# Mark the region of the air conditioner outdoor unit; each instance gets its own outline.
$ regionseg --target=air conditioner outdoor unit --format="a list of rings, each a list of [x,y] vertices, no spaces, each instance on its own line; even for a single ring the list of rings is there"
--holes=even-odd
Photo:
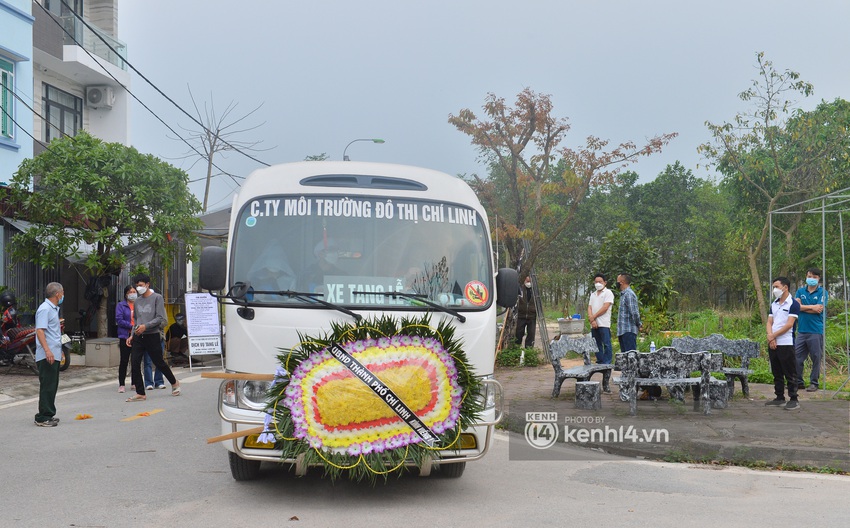
[[[86,105],[90,108],[98,108],[111,109],[114,103],[114,95],[113,88],[109,86],[90,86],[86,88]]]

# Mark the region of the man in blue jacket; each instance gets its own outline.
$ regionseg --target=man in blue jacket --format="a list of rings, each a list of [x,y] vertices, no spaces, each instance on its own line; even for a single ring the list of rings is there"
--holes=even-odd
[[[794,296],[800,305],[800,312],[798,322],[798,332],[795,342],[795,350],[799,389],[806,387],[803,375],[804,362],[807,357],[811,357],[812,365],[809,385],[806,392],[817,392],[821,361],[824,348],[824,335],[827,300],[827,294],[824,288],[819,285],[822,272],[817,268],[811,268],[807,270],[806,286],[799,288]]]

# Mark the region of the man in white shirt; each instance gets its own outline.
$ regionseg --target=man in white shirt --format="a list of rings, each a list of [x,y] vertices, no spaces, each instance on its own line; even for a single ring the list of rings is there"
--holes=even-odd
[[[773,375],[776,398],[767,402],[766,406],[783,406],[787,410],[799,410],[797,391],[797,372],[794,342],[794,328],[800,312],[800,305],[789,292],[790,282],[786,277],[777,277],[773,282],[773,296],[775,300],[771,305],[770,313],[766,326],[769,359]],[[790,400],[786,404],[784,392],[786,384]]]
[[[591,326],[591,333],[597,344],[598,350],[596,355],[597,363],[602,364],[610,364],[613,358],[610,329],[611,319],[611,310],[614,300],[613,292],[606,287],[606,277],[598,272],[594,277],[594,292],[590,294],[588,305],[588,316]]]

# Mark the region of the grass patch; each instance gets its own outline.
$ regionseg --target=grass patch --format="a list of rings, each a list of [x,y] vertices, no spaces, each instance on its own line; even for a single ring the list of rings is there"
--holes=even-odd
[[[536,367],[540,365],[540,359],[539,352],[533,348],[523,348],[512,346],[501,351],[496,359],[496,365],[500,367],[516,367],[520,366],[529,367]]]

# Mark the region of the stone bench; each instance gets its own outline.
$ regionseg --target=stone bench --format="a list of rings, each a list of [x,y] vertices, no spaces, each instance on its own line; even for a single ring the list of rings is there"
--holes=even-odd
[[[602,372],[602,387],[605,392],[610,392],[610,381],[613,364],[592,364],[590,359],[591,353],[595,354],[598,350],[595,340],[589,335],[574,338],[560,335],[552,339],[549,346],[552,366],[555,372],[555,377],[552,398],[558,398],[563,383],[566,379],[573,378],[579,381],[590,381],[591,376],[598,372]],[[574,352],[583,356],[584,365],[578,366],[566,369],[561,365],[561,360],[569,352]]]
[[[759,357],[760,352],[759,343],[748,339],[731,340],[720,334],[713,334],[704,338],[678,337],[673,339],[672,346],[682,352],[699,352],[714,351],[722,353],[723,357],[733,357],[740,358],[741,363],[740,367],[723,367],[719,370],[726,378],[729,400],[734,395],[734,382],[736,378],[740,380],[743,393],[747,398],[749,395],[748,376],[754,372],[749,367],[750,359]]]
[[[710,376],[711,371],[719,371],[722,365],[722,354],[705,352],[697,353],[683,353],[671,347],[663,347],[653,353],[640,353],[636,350],[617,354],[615,360],[615,368],[623,372],[621,376],[616,382],[620,384],[620,399],[630,402],[630,415],[636,415],[638,392],[642,387],[653,386],[666,386],[672,398],[683,401],[685,387],[691,387],[693,394],[695,412],[702,407],[703,414],[710,415],[712,406],[722,408],[726,407],[726,396],[725,383]],[[692,377],[691,373],[697,371],[702,374],[698,377]]]

